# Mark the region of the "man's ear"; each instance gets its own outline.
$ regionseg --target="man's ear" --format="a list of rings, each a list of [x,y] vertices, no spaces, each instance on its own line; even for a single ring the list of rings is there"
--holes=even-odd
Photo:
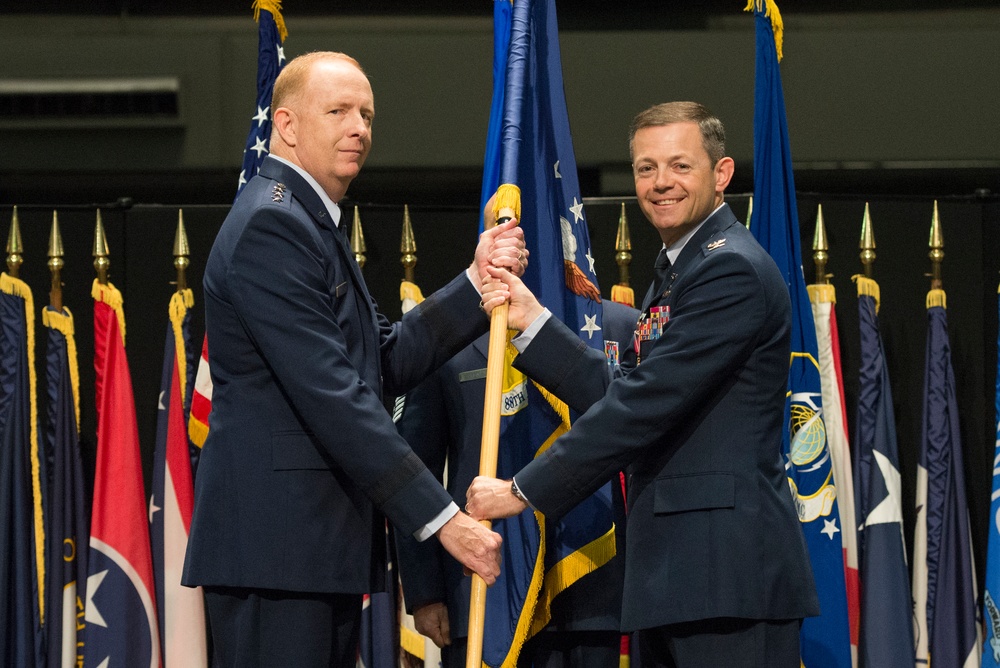
[[[716,192],[721,193],[727,188],[734,174],[735,165],[734,160],[730,157],[722,157],[715,166]]]
[[[280,107],[273,112],[273,117],[272,124],[274,129],[279,135],[283,143],[293,148],[297,142],[297,130],[295,120],[295,114],[288,107]]]

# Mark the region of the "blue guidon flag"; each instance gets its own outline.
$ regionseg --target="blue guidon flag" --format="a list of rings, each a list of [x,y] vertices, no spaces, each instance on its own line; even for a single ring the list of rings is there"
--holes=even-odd
[[[576,169],[565,98],[554,0],[519,0],[511,6],[509,0],[495,0],[495,86],[483,187],[484,203],[501,184],[520,188],[520,222],[532,259],[523,280],[533,293],[590,346],[604,351],[601,301]],[[522,643],[549,623],[551,600],[580,578],[607,563],[616,553],[610,489],[609,483],[557,522],[528,510],[518,516],[495,522],[493,528],[504,537],[502,576],[487,592],[483,660],[489,666],[515,666]],[[567,407],[509,366],[514,350],[509,344],[504,386],[497,475],[507,479],[569,429],[573,417]]]

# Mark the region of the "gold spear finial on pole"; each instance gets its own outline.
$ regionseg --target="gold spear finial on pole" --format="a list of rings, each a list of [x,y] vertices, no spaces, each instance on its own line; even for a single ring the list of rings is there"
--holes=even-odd
[[[930,231],[929,244],[930,250],[928,254],[931,261],[932,274],[930,274],[931,280],[931,289],[934,290],[942,289],[943,285],[941,277],[941,264],[945,254],[943,248],[944,247],[943,236],[940,223],[937,200],[935,200]]]
[[[630,285],[629,272],[629,266],[632,258],[630,234],[626,214],[625,203],[622,201],[621,205],[619,221],[616,236],[615,249],[616,247],[615,261],[619,269],[619,282],[613,285],[611,289],[611,300],[631,306],[635,304],[634,292]]]
[[[366,259],[365,255],[366,247],[363,234],[358,206],[354,206],[353,224],[350,238],[351,244],[351,248],[355,256],[356,261],[359,267],[363,269]]]
[[[417,262],[417,258],[416,254],[417,248],[414,232],[407,204],[404,204],[404,214],[401,241],[400,249],[401,257],[401,263],[404,269],[404,280],[414,283],[415,277],[415,266]]]
[[[872,278],[872,266],[876,256],[875,250],[876,246],[874,236],[872,223],[869,210],[869,205],[866,201],[859,247],[861,249],[860,258],[863,265],[866,278]]]
[[[619,284],[625,286],[629,286],[630,282],[629,271],[629,267],[632,257],[631,248],[630,232],[626,215],[626,211],[625,202],[621,203],[615,246],[616,250],[615,261],[619,269]]]
[[[64,265],[63,257],[64,253],[63,242],[59,228],[57,213],[54,209],[48,247],[48,260],[47,265],[51,274],[50,305],[53,310],[61,313],[63,309],[62,296],[61,270]]]
[[[96,211],[96,222],[94,236],[93,253],[94,261],[93,263],[98,275],[98,282],[103,285],[108,285],[108,274],[110,266],[109,253],[106,236],[102,220],[100,209]]]
[[[826,266],[829,259],[829,249],[822,210],[822,205],[820,203],[818,207],[815,227],[813,245],[813,256],[816,274],[816,284],[829,284],[829,278],[833,275],[826,272]]]
[[[23,247],[16,205],[13,209],[11,225],[6,248],[7,256],[6,261],[8,269],[8,274],[13,278],[19,278],[19,268],[23,262]]]
[[[749,230],[751,227],[751,222],[753,210],[753,195],[751,194],[748,199],[748,207],[746,217],[746,228]]]
[[[173,263],[177,273],[176,283],[178,292],[187,289],[186,280],[186,269],[190,263],[189,257],[190,253],[188,241],[183,220],[183,212],[180,208],[178,211],[178,221],[173,248],[174,261]]]

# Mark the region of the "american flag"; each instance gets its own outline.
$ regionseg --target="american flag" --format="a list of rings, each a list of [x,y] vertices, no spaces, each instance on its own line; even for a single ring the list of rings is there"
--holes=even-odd
[[[259,26],[256,110],[252,117],[244,152],[237,190],[237,198],[245,185],[259,170],[261,164],[268,153],[272,124],[271,101],[274,82],[286,62],[282,44],[288,33],[281,14],[281,0],[254,0],[254,17]],[[208,344],[206,335],[198,368],[188,428],[191,441],[199,447],[203,446],[209,430],[209,415],[211,408],[212,385],[208,359]]]

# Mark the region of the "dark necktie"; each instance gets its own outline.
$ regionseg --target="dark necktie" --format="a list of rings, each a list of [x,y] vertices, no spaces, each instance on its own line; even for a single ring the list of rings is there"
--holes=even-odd
[[[658,288],[663,285],[671,268],[671,264],[665,248],[661,250],[654,264],[654,269],[655,283]]]
[[[663,289],[672,265],[668,257],[665,249],[662,248],[654,264],[654,278],[643,304],[643,311],[647,308],[654,299]]]

